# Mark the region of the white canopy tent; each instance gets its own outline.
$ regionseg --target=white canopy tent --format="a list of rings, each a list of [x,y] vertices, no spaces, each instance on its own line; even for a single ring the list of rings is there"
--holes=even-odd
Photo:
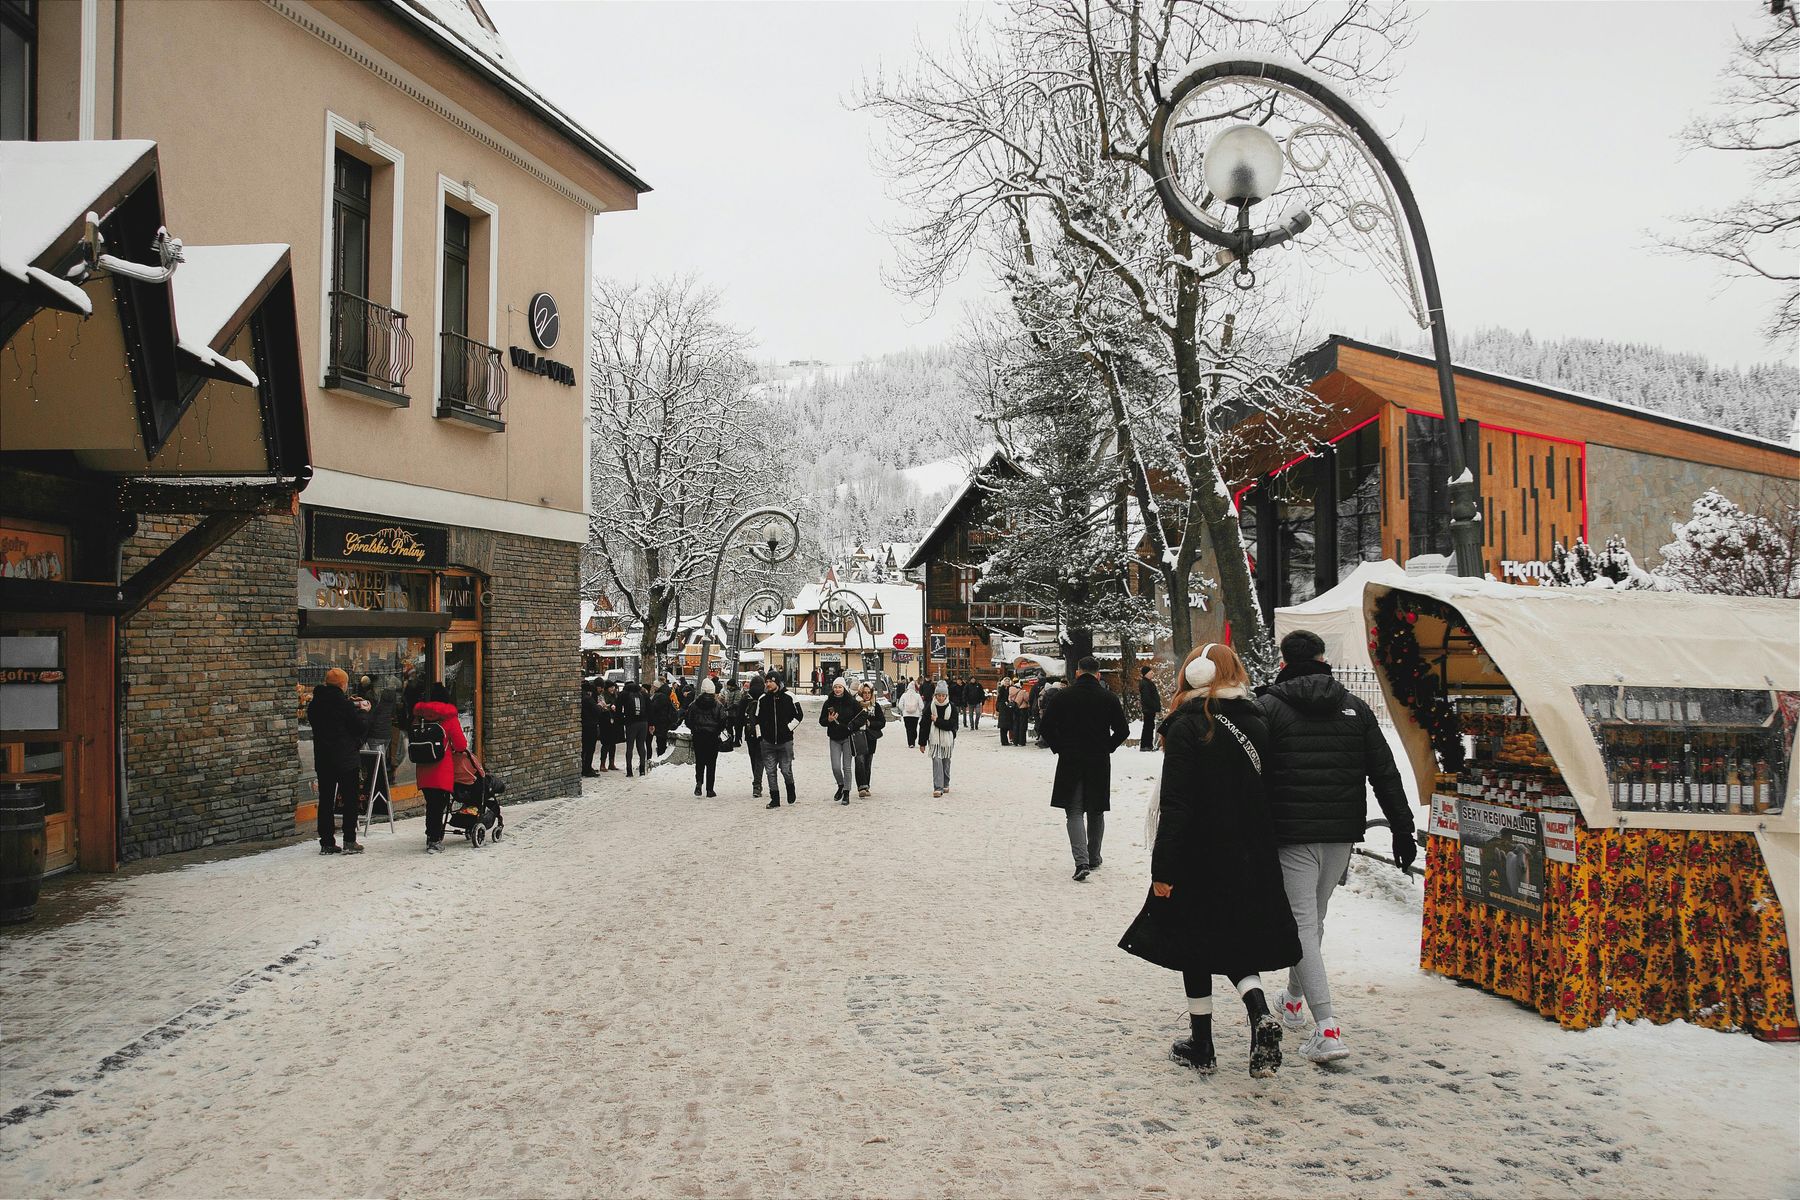
[[[1307,629],[1319,635],[1326,642],[1325,660],[1333,665],[1372,669],[1368,648],[1368,636],[1363,603],[1365,585],[1372,582],[1404,585],[1408,578],[1406,571],[1390,559],[1376,562],[1362,562],[1344,579],[1331,589],[1301,604],[1276,609],[1274,613],[1274,633],[1276,640],[1297,629]]]
[[[1365,583],[1361,623],[1373,626],[1377,603],[1390,592],[1413,593],[1451,606],[1461,617],[1532,718],[1588,826],[1755,832],[1783,908],[1790,947],[1800,944],[1800,821],[1795,792],[1800,783],[1790,746],[1784,801],[1780,813],[1722,813],[1623,811],[1614,806],[1601,749],[1575,690],[1582,686],[1737,689],[1800,693],[1800,601],[1671,593],[1523,587],[1444,575]],[[1433,791],[1437,767],[1427,734],[1396,699],[1384,672],[1377,673],[1423,797]]]

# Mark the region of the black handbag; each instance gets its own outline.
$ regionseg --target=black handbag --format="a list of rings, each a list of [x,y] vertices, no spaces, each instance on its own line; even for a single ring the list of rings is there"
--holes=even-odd
[[[1185,970],[1191,966],[1192,950],[1178,934],[1179,925],[1173,897],[1158,899],[1150,889],[1139,913],[1118,943],[1120,949],[1155,965],[1172,970]]]

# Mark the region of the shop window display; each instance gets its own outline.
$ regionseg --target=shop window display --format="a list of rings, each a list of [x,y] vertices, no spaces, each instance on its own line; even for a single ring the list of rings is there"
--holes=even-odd
[[[401,713],[422,698],[431,678],[428,654],[429,642],[424,637],[390,637],[304,638],[298,641],[296,699],[300,729],[302,764],[311,768],[311,731],[305,715],[314,688],[323,683],[326,671],[337,666],[349,674],[352,692],[366,696],[378,712],[393,715],[385,744],[390,782],[394,788],[415,786],[416,772],[406,755],[407,741],[401,726]]]

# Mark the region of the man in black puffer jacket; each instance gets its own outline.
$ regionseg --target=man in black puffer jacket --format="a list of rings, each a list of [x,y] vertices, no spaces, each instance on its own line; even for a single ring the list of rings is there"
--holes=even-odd
[[[1346,1057],[1320,954],[1323,924],[1329,900],[1365,830],[1366,786],[1371,786],[1392,830],[1395,861],[1405,869],[1417,855],[1413,818],[1394,757],[1371,708],[1333,678],[1322,639],[1312,631],[1297,630],[1284,637],[1280,646],[1284,665],[1275,683],[1258,691],[1272,746],[1264,777],[1287,895],[1304,951],[1279,998],[1282,1022],[1291,1030],[1304,1029],[1303,1005],[1310,1009],[1317,1028],[1300,1053],[1316,1063]]]

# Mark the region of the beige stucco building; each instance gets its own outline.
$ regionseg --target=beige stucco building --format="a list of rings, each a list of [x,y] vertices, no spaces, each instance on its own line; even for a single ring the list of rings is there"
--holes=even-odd
[[[124,631],[124,669],[134,693],[199,681],[127,706],[120,858],[290,830],[315,816],[306,700],[329,666],[343,666],[377,703],[402,711],[430,680],[448,685],[473,741],[521,799],[575,786],[578,767],[540,749],[577,730],[576,554],[587,538],[587,336],[594,218],[632,210],[648,187],[627,161],[525,81],[480,0],[6,0],[0,19],[31,65],[29,94],[6,97],[7,136],[46,141],[141,139],[156,143],[167,209],[214,241],[288,244],[313,468],[294,513],[258,517]],[[259,733],[297,747],[276,769],[241,758],[246,710]],[[122,553],[149,556],[185,531],[177,519],[143,519]],[[414,797],[402,734],[384,743],[385,764],[402,804]],[[220,445],[201,437],[184,452],[198,468]]]

